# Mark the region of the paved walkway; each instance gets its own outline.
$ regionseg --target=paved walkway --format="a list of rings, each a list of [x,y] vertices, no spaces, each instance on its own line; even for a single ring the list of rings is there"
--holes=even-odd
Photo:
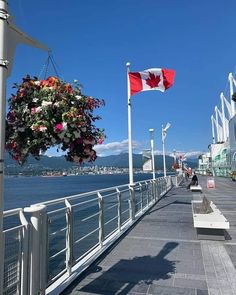
[[[68,289],[64,291],[62,295],[142,295],[147,294],[152,295],[156,294],[165,295],[236,295],[236,182],[222,178],[215,178],[216,189],[206,189],[207,177],[200,177],[199,181],[203,189],[203,194],[193,193],[186,189],[186,184],[172,190],[155,205],[115,247],[97,263],[90,267],[83,277],[74,282]],[[230,222],[230,228],[226,241],[217,241],[197,240],[196,231],[193,226],[191,207],[191,200],[200,198],[204,195],[212,200]]]

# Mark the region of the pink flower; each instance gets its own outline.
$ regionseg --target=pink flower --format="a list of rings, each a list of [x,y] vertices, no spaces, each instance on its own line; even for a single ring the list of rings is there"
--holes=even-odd
[[[63,130],[63,124],[62,123],[58,123],[57,125],[56,123],[55,131],[59,133],[60,132]]]
[[[31,109],[31,114],[35,114],[41,112],[42,108],[40,107],[34,107],[32,108]]]
[[[36,112],[36,107],[32,107],[34,108],[31,108],[31,114],[35,114]]]
[[[97,144],[102,144],[104,140],[101,138],[99,138],[97,142]]]

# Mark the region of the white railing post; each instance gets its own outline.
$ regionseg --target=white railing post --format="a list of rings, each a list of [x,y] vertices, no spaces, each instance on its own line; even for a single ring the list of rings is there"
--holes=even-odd
[[[30,257],[29,272],[29,294],[32,295],[39,295],[37,294],[43,295],[45,294],[46,280],[46,276],[47,272],[46,267],[46,256],[42,256],[46,253],[47,237],[47,228],[45,228],[46,212],[46,205],[36,205],[34,206],[28,207],[24,209],[24,212],[31,214],[30,234],[29,253]]]
[[[178,187],[178,176],[175,176],[175,186]]]
[[[159,180],[157,179],[155,180],[156,186],[156,191],[157,199],[158,201],[160,197],[159,186]]]
[[[149,187],[147,182],[145,181],[146,190],[147,198],[147,209],[149,206]]]
[[[143,192],[142,185],[143,184],[139,183],[140,194],[141,198],[141,212],[143,212]]]
[[[66,266],[68,275],[72,274],[71,273],[71,269],[73,264],[73,239],[74,241],[73,234],[74,230],[73,229],[73,209],[71,205],[67,199],[65,199],[65,204],[67,208],[66,213],[67,230],[66,235]]]
[[[121,193],[118,188],[116,188],[117,194],[117,200],[118,204],[117,209],[118,213],[117,211],[118,217],[118,230],[121,231],[122,219],[121,203]]]
[[[134,202],[135,198],[134,185],[130,185],[129,187],[130,191],[129,207],[129,212],[130,220],[133,221],[135,220],[135,213]]]
[[[98,195],[99,212],[99,243],[101,248],[103,247],[104,235],[104,204],[103,197],[98,191],[97,195]]]
[[[29,248],[29,225],[22,211],[19,212],[19,216],[22,226],[23,224],[22,233],[22,255],[21,260],[22,258],[21,267],[21,274],[20,272],[21,280],[21,290],[20,294],[23,295],[28,294],[28,264],[29,254],[28,256]]]
[[[156,199],[155,194],[155,188],[154,183],[155,185],[154,180],[151,180],[151,184],[152,190],[151,188],[152,192],[152,203],[155,202]]]

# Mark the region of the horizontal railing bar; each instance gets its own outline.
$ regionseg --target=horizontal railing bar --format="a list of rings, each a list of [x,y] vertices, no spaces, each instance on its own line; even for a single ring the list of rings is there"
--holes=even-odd
[[[104,223],[104,225],[106,225],[113,221],[114,220],[118,218],[118,215],[113,218]]]
[[[52,260],[53,259],[67,250],[67,248],[65,248],[60,251],[49,257],[49,260]]]
[[[83,219],[81,219],[81,222],[87,221],[88,220],[100,214],[99,213],[99,212],[96,213],[87,217]]]
[[[129,208],[125,210],[120,213],[123,214],[127,212],[128,210],[129,212]]]
[[[115,229],[106,235],[105,239],[107,239],[113,234],[116,232],[117,232],[118,228],[115,228]]]
[[[21,213],[19,212],[24,210],[21,208],[14,208],[16,209],[6,210],[8,211],[3,211],[3,216],[4,218],[7,217]]]
[[[57,231],[50,233],[49,232],[49,237],[56,235],[58,233],[66,231],[68,228],[69,227],[65,227]]]
[[[48,211],[48,215],[50,215],[54,214],[59,212],[60,214],[61,212],[61,214],[54,217],[56,218],[57,216],[61,216],[62,213],[64,213],[67,209],[67,207],[63,207],[63,208],[56,209],[52,211]],[[54,216],[52,217],[50,216],[50,218],[53,218]],[[60,211],[65,211],[63,212]]]
[[[40,204],[47,205],[53,205],[64,202],[66,198],[69,201],[76,199],[93,195],[97,194],[97,192],[100,192],[100,194],[107,192],[111,190],[116,190],[117,187],[121,192],[123,192],[119,189],[122,188],[129,186],[128,184],[123,184],[125,185],[116,186],[103,189],[99,190],[95,190],[95,191],[78,194],[56,199],[44,202],[33,204],[34,205],[42,205]],[[148,181],[152,181],[152,179],[150,179],[145,181],[146,180],[140,181],[135,183],[135,185],[138,185]],[[127,188],[126,191],[129,191],[129,188]]]
[[[117,191],[113,192],[109,193],[111,194],[102,195],[103,198],[105,198],[117,195]]]
[[[118,206],[117,202],[116,204],[113,205],[105,209],[105,211],[107,211],[113,208]]]
[[[16,226],[13,228],[11,228],[3,230],[3,233],[7,233],[15,230],[21,229],[25,226],[21,225],[18,225],[20,226]]]
[[[126,184],[124,185],[111,187],[109,188],[98,190],[93,191],[79,194],[69,196],[52,200],[40,203],[34,204],[35,205],[43,204],[46,205],[52,205],[64,202],[65,199],[69,200],[68,201],[80,198],[86,197],[92,195],[96,195],[98,191],[101,193],[106,192],[110,190],[115,189],[120,187],[124,187],[128,185]]]
[[[51,277],[48,281],[48,285],[49,285],[54,282],[61,276],[67,272],[66,267],[65,268],[52,278]]]
[[[74,244],[76,244],[88,237],[94,233],[99,230],[99,227],[97,228],[86,235],[79,239],[75,241],[74,240]]]
[[[72,204],[71,207],[74,207],[72,208],[76,207],[89,203],[96,201],[97,201],[97,198],[95,198],[93,199],[84,201],[77,204]]]
[[[97,247],[99,246],[99,243],[96,243],[96,244],[82,255],[76,259],[75,258],[75,263],[76,263],[80,260],[82,259],[89,253]]]

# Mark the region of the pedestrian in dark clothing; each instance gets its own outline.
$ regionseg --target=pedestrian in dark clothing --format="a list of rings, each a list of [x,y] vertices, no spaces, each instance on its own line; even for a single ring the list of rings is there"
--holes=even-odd
[[[187,189],[190,189],[190,186],[193,186],[198,185],[198,179],[196,174],[194,172],[194,176],[193,174],[191,181],[187,187]]]

